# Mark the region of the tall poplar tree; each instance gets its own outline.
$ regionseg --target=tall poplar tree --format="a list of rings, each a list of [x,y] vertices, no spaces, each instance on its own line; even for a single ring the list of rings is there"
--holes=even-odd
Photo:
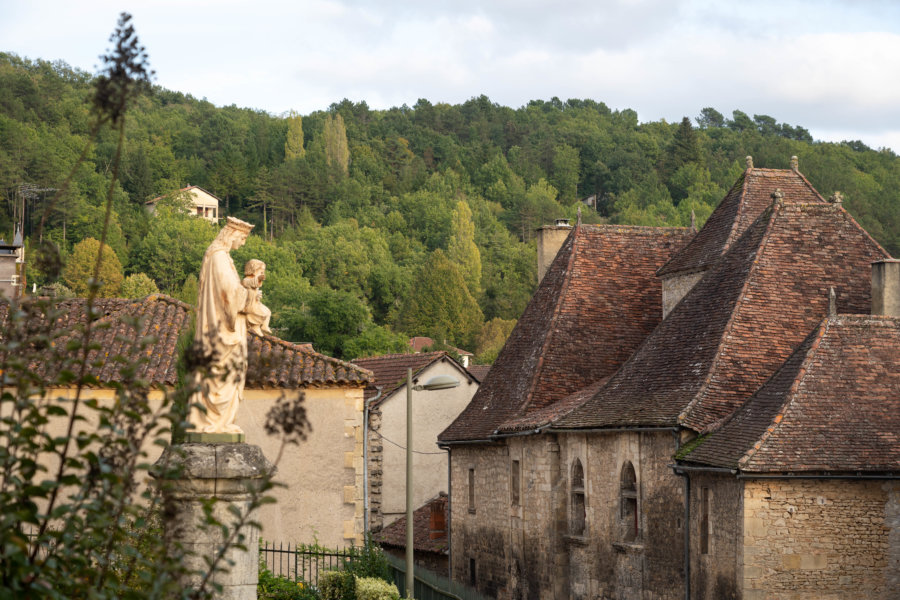
[[[478,296],[481,291],[482,264],[479,250],[474,240],[475,234],[471,208],[466,201],[460,200],[452,214],[451,229],[451,236],[448,243],[448,257],[459,269],[472,296]]]
[[[333,168],[344,176],[347,176],[349,172],[349,162],[350,154],[344,122],[340,112],[333,115],[328,115],[325,120],[323,130],[326,160],[329,166]]]
[[[305,154],[304,141],[304,137],[302,125],[302,117],[294,111],[291,110],[287,119],[288,126],[284,148],[285,160],[290,160],[303,158]]]

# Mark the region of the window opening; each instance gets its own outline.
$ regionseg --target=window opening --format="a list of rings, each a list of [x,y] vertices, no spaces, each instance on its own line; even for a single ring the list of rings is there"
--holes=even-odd
[[[700,499],[701,503],[700,516],[700,550],[701,554],[708,554],[709,546],[709,488],[703,487],[701,490]]]
[[[639,530],[639,520],[637,506],[637,495],[636,474],[632,463],[628,461],[623,465],[620,480],[620,502],[621,518],[625,541],[633,541],[638,538]]]
[[[468,509],[471,513],[475,511],[475,469],[471,467],[468,471]]]
[[[511,505],[516,507],[520,505],[520,462],[517,460],[512,460],[511,465],[510,485],[511,487]]]
[[[575,459],[572,469],[571,486],[571,522],[570,530],[573,535],[583,535],[585,531],[586,520],[585,507],[585,497],[584,474],[583,468],[579,459]]]
[[[476,563],[474,558],[469,558],[469,581],[470,587],[476,588]]]

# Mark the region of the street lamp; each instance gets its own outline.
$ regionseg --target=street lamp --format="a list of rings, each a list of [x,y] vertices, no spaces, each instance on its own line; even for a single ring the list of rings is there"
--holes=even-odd
[[[413,430],[412,407],[412,391],[431,391],[449,389],[461,385],[458,379],[448,375],[439,375],[431,378],[425,384],[413,386],[412,369],[408,367],[407,380],[407,398],[406,421],[407,431],[406,454],[406,597],[413,598],[414,582],[414,568],[413,487]]]

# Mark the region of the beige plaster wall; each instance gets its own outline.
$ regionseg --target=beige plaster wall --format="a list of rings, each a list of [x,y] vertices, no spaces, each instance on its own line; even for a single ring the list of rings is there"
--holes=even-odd
[[[790,600],[897,599],[900,580],[900,481],[774,479],[770,480],[746,480],[744,486],[743,563],[743,600],[781,599]]]
[[[437,446],[437,437],[465,408],[478,388],[477,384],[470,380],[448,360],[437,362],[421,374],[416,383],[420,384],[437,375],[450,375],[461,381],[460,385],[453,389],[434,391],[413,391],[413,449],[414,487],[413,495],[415,508],[421,506],[440,492],[448,492],[448,476],[447,453]],[[406,482],[406,386],[404,385],[378,406],[381,416],[380,432],[382,437],[381,509],[385,526],[405,514]]]
[[[363,471],[362,448],[363,390],[350,388],[315,389],[306,390],[305,408],[312,428],[305,442],[298,446],[286,446],[279,462],[277,480],[287,486],[273,491],[278,503],[265,506],[261,512],[262,538],[271,541],[318,543],[332,548],[363,542]],[[245,399],[235,422],[245,430],[248,443],[260,445],[270,461],[275,462],[278,456],[280,441],[267,436],[263,429],[268,411],[280,395],[282,390],[245,390]]]
[[[565,240],[572,230],[571,226],[548,226],[539,227],[537,234],[537,264],[538,284],[542,280]]]
[[[263,540],[311,543],[316,540],[323,545],[335,547],[362,543],[364,536],[363,511],[362,404],[364,391],[360,388],[307,389],[305,406],[312,429],[306,441],[299,446],[286,446],[278,465],[277,481],[286,485],[271,492],[278,502],[264,506],[260,514]],[[247,443],[259,445],[268,459],[274,463],[278,458],[280,440],[267,436],[264,429],[267,412],[281,395],[282,390],[258,390],[246,389],[244,402],[238,412],[236,422],[245,431]],[[111,389],[86,389],[81,397],[109,401],[115,397]],[[52,419],[48,426],[55,435],[63,435],[66,427],[65,419]],[[143,446],[151,463],[158,458],[161,450],[150,441]],[[52,390],[53,397],[74,398],[74,389]],[[53,474],[59,463],[53,456],[46,456],[44,463]],[[150,399],[159,403],[163,392],[153,391]],[[89,421],[78,427],[90,427],[95,424]],[[149,477],[144,479],[143,486],[150,483]]]

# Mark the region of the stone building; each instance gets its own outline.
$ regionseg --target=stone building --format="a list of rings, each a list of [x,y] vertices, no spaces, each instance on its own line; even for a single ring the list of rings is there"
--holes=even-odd
[[[287,542],[318,542],[333,547],[360,543],[364,540],[363,433],[363,392],[373,374],[362,368],[315,352],[307,345],[292,344],[269,335],[261,336],[250,333],[249,338],[249,360],[244,398],[235,421],[245,432],[248,443],[259,445],[270,460],[275,461],[282,443],[265,432],[266,414],[280,397],[305,393],[305,412],[312,427],[304,444],[287,447],[280,461],[276,481],[285,485],[272,490],[277,503],[263,506],[260,513],[263,539]],[[126,377],[119,356],[140,366],[134,375],[153,386],[149,400],[159,402],[165,393],[178,385],[179,340],[189,331],[190,305],[157,293],[140,300],[95,299],[94,309],[99,317],[93,324],[91,341],[99,347],[89,355],[90,373],[98,383],[82,391],[82,398],[112,403],[116,396],[114,384]],[[70,339],[78,339],[87,316],[85,299],[59,301],[54,345],[47,349],[43,362],[32,366],[37,374],[60,368],[60,363],[71,358],[66,348]],[[74,386],[46,391],[47,398],[72,399],[76,391]],[[158,446],[146,447],[149,462],[156,461],[161,450]],[[6,322],[8,303],[0,304],[0,318]],[[64,433],[66,424],[60,420],[49,424]],[[135,319],[141,325],[136,331],[128,324]],[[140,346],[140,339],[149,339],[148,347]]]
[[[676,454],[691,448],[713,430],[731,440],[721,427],[786,361],[829,311],[829,288],[836,290],[835,311],[866,314],[870,304],[870,264],[888,255],[849,215],[838,201],[826,202],[792,164],[791,170],[756,169],[750,164],[700,231],[576,226],[559,252],[509,340],[468,408],[439,438],[451,453],[451,567],[454,577],[500,598],[676,598],[765,597],[781,597],[771,581],[747,583],[738,577],[748,557],[733,551],[712,588],[709,577],[687,590],[697,573],[689,567],[697,557],[684,551],[698,515],[684,478],[671,469]],[[900,527],[884,519],[893,495],[884,491],[881,508],[867,515],[881,544],[900,534]],[[715,507],[722,523],[737,523],[739,502]],[[838,581],[835,593],[855,593],[851,579]],[[896,443],[898,428],[884,421],[886,439]],[[733,541],[722,552],[748,547]],[[732,475],[731,486],[744,485]]]

